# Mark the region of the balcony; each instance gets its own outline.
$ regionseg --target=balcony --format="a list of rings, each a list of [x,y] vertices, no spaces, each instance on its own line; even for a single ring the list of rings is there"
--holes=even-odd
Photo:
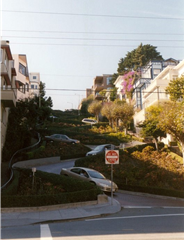
[[[94,87],[94,91],[97,92],[98,92],[104,89],[104,84],[95,84]]]
[[[3,87],[3,89],[1,91],[1,102],[3,103],[4,107],[8,107],[7,108],[16,106],[16,92],[11,88],[7,88]]]
[[[4,63],[1,63],[1,76],[3,76],[5,78],[7,86],[8,85],[12,84],[11,83],[10,78],[7,67],[6,66]]]
[[[140,88],[144,85],[148,86],[151,82],[151,79],[149,78],[141,78],[139,79],[135,82],[133,87],[136,88]]]

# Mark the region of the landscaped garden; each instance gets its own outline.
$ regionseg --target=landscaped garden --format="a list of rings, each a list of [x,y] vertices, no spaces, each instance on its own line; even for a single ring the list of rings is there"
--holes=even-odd
[[[82,115],[79,120],[78,116],[69,122],[67,119],[60,121],[59,119],[55,122],[47,122],[39,131],[42,137],[41,145],[36,149],[25,152],[18,156],[17,160],[20,161],[24,160],[60,156],[61,160],[72,158],[79,158],[74,165],[92,168],[104,174],[107,178],[111,179],[111,166],[106,164],[104,154],[95,156],[84,157],[90,149],[85,145],[96,145],[110,143],[118,146],[122,143],[131,141],[135,138],[122,132],[109,127],[107,123],[102,123],[92,126],[81,123]],[[175,154],[171,153],[169,149],[162,144],[160,144],[159,152],[155,150],[155,145],[152,143],[131,147],[124,150],[120,149],[120,157],[118,165],[114,165],[113,170],[114,180],[120,189],[134,191],[147,192],[157,194],[180,197],[184,197],[184,168],[182,162],[182,158]],[[18,169],[15,173],[15,177],[13,181],[6,190],[2,192],[2,207],[25,206],[41,206],[44,198],[44,204],[56,204],[69,202],[95,200],[100,192],[99,189],[93,187],[85,183],[77,183],[71,179],[54,174],[44,173],[37,171],[35,177],[33,186],[33,176],[31,170],[25,170]],[[81,144],[71,144],[51,142],[46,142],[44,136],[53,134],[55,133],[67,134],[69,137],[80,140]]]
[[[116,182],[120,189],[137,191],[153,193],[157,194],[175,196],[180,197],[184,197],[184,168],[182,162],[182,158],[175,155],[171,155],[167,148],[163,148],[158,152],[151,146],[142,145],[137,147],[137,151],[132,151],[132,149],[120,150],[120,157],[118,165],[114,165],[113,169],[114,181]],[[77,166],[81,166],[86,167],[93,168],[102,173],[108,178],[112,177],[111,176],[111,166],[106,164],[105,163],[105,157],[103,154],[96,156],[91,156],[86,158],[78,159],[75,164]],[[144,149],[141,151],[142,147]],[[134,150],[136,149],[134,146]]]

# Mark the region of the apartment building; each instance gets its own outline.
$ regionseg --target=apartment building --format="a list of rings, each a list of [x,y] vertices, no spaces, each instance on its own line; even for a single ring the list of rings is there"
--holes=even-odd
[[[16,75],[16,71],[14,66],[14,62],[11,51],[8,41],[1,41],[1,49],[0,56],[1,70],[0,68],[1,74],[1,150],[4,145],[5,141],[6,133],[8,122],[9,108],[12,107],[16,106],[17,97],[16,82],[15,84]]]
[[[137,125],[145,120],[146,108],[159,102],[168,100],[169,96],[165,92],[165,90],[171,80],[179,77],[184,74],[184,60],[180,62],[171,58],[163,61],[151,61],[145,66],[139,69],[140,76],[138,80],[134,83],[133,88],[133,95],[131,100],[134,104],[135,113],[134,116],[134,125],[136,129],[136,133],[139,134],[140,130]],[[123,86],[122,84],[124,80],[124,76],[119,76],[114,83],[117,90],[118,97],[122,100],[125,96],[122,92]],[[164,141],[167,145],[169,141],[172,141],[172,138],[169,134]]]
[[[155,78],[151,80],[150,84],[142,90],[141,95],[142,96],[141,101],[141,107],[138,112],[137,110],[135,113],[134,118],[134,122],[136,126],[139,122],[144,121],[145,117],[145,109],[150,106],[162,101],[165,101],[169,99],[169,97],[165,92],[165,90],[171,80],[176,78],[179,77],[184,74],[184,60],[182,61],[176,65],[170,65],[168,64]]]
[[[140,129],[136,127],[138,123],[139,123],[145,120],[146,108],[159,103],[160,102],[169,100],[169,95],[165,94],[165,90],[171,80],[180,77],[184,74],[184,60],[183,60],[175,66],[173,65],[169,65],[153,79],[150,85],[142,91],[142,109],[139,111],[135,112],[134,119],[134,125],[136,128],[136,132],[139,133]],[[170,144],[168,143],[174,140],[173,139],[171,135],[167,134],[166,138],[161,140],[166,144]]]
[[[141,111],[139,110],[143,109],[143,91],[148,88],[148,87],[157,76],[168,66],[176,66],[179,62],[180,61],[170,58],[169,59],[162,61],[155,60],[151,60],[146,66],[142,67],[137,70],[139,72],[140,76],[138,80],[134,83],[133,88],[134,89],[133,92],[132,100],[134,101],[134,109],[137,111]]]
[[[104,90],[105,89],[107,90],[107,94],[109,89],[109,92],[112,87],[112,84],[110,82],[112,78],[112,75],[108,74],[104,74],[103,76],[97,76],[93,79],[92,94],[93,94],[95,99],[98,100],[103,100],[104,98],[104,96],[100,95],[100,91]],[[108,93],[106,97],[107,99],[108,97]]]
[[[121,100],[124,98],[124,94],[122,93],[123,87],[122,82],[124,81],[124,77],[122,75],[118,76],[118,77],[114,83],[115,86],[117,90],[117,98]]]
[[[30,89],[29,93],[30,97],[39,96],[40,88],[39,90],[40,86],[40,73],[32,72],[30,73],[29,74],[29,87]]]
[[[29,77],[28,67],[27,58],[25,54],[13,54],[14,64],[16,71],[17,72],[15,84],[16,84],[17,94],[17,100],[19,100],[24,99],[29,97],[29,84],[30,86]]]

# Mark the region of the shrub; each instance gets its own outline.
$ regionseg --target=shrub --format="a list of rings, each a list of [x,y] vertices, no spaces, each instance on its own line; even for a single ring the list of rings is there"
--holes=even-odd
[[[103,192],[96,186],[88,182],[67,177],[56,174],[47,173],[39,171],[35,173],[34,185],[33,182],[33,177],[31,169],[17,169],[19,177],[16,175],[12,183],[2,195],[2,199],[1,204],[2,207],[17,207],[40,206],[67,203],[83,201],[95,200],[97,199],[97,195]],[[13,190],[13,186],[17,185]]]
[[[184,171],[183,166],[176,158],[172,158],[168,152],[164,151],[159,152],[153,150],[154,145],[148,147],[146,143],[145,145],[140,145],[130,149],[130,154],[128,150],[119,150],[119,164],[113,166],[113,177],[120,189],[135,189],[139,192],[139,189],[143,189],[143,191],[157,194],[158,193],[166,194],[172,196],[183,196],[184,192]],[[108,178],[110,178],[110,166],[105,163],[105,158],[104,154],[100,155],[87,157],[82,159],[78,159],[75,163],[76,166],[80,166],[92,168],[97,170],[104,174]],[[135,149],[142,149],[142,151],[135,151]],[[146,190],[149,189],[149,191]]]
[[[70,144],[59,142],[43,142],[42,146],[35,150],[31,152],[26,153],[22,155],[22,160],[34,159],[47,157],[60,156],[61,158],[61,160],[66,159],[78,157],[82,157],[86,155],[86,153],[91,149],[81,144]]]

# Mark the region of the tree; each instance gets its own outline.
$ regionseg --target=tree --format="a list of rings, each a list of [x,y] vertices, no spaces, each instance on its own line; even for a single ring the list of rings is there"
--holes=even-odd
[[[104,116],[109,120],[109,124],[112,128],[113,126],[113,117],[112,108],[113,102],[105,102],[102,107],[101,112],[102,116]]]
[[[152,136],[154,139],[155,144],[157,151],[158,149],[158,138],[166,137],[166,135],[165,131],[160,128],[158,124],[159,124],[159,118],[160,114],[162,111],[162,107],[160,106],[150,106],[150,107],[146,109],[146,118],[144,122],[140,124],[138,124],[138,127],[142,128],[142,129],[141,133],[143,137],[147,137]]]
[[[136,71],[138,67],[144,66],[145,65],[151,60],[163,60],[162,56],[160,54],[156,49],[157,48],[149,44],[145,45],[144,45],[141,43],[138,47],[130,52],[128,52],[125,58],[121,58],[119,64],[118,63],[118,68],[117,70],[119,75],[123,75],[128,72],[134,70]]]
[[[12,154],[19,149],[29,146],[31,142],[32,133],[36,130],[39,123],[42,123],[50,116],[52,104],[52,101],[50,97],[49,98],[45,97],[45,90],[44,92],[45,85],[41,83],[40,84],[40,89],[43,89],[39,92],[41,92],[40,96],[35,96],[32,98],[28,98],[21,100],[17,101],[16,107],[11,107],[8,122],[8,126],[6,136],[6,140],[5,144],[3,148],[3,158],[8,158],[5,160],[9,160]]]
[[[184,164],[184,101],[182,102],[168,102],[164,103],[162,110],[159,117],[159,122],[158,126],[164,131],[165,131],[173,136],[179,143],[180,144],[183,155],[183,166]]]
[[[116,100],[114,103],[113,113],[116,117],[117,121],[118,124],[119,120],[121,121],[121,125],[125,128],[125,132],[127,135],[127,131],[130,124],[132,120],[134,113],[134,109],[132,105],[124,101]]]
[[[170,95],[170,100],[173,101],[179,101],[184,100],[184,76],[182,76],[180,77],[175,79],[170,81],[170,82],[167,88],[166,89],[166,93]]]
[[[88,107],[88,112],[94,115],[95,115],[95,116],[97,120],[98,123],[99,119],[99,115],[102,108],[102,103],[103,102],[99,101],[96,100],[92,102]]]
[[[84,98],[81,103],[81,107],[80,112],[83,114],[87,114],[88,112],[88,107],[92,102],[94,98],[92,94],[89,96],[87,97],[89,98]]]
[[[118,100],[113,101],[115,102],[111,102],[105,103],[101,111],[101,113],[104,117],[105,115],[109,121],[109,125],[112,127],[115,122],[117,127],[119,126],[119,120],[121,120],[121,124],[125,129],[126,134],[129,125],[132,120],[133,115],[134,113],[133,106],[132,106],[124,101]]]

